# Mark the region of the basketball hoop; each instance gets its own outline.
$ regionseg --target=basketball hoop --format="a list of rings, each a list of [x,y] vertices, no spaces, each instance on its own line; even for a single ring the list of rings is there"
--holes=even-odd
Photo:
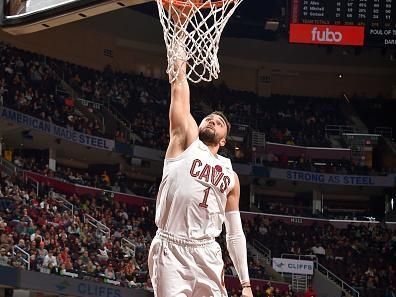
[[[186,78],[195,83],[217,79],[220,68],[217,56],[218,52],[221,35],[227,22],[238,6],[244,0],[156,0],[158,6],[160,21],[164,31],[164,39],[167,50],[167,57],[168,63],[167,72],[170,77],[170,83],[175,80],[180,70],[175,65],[177,61],[185,61],[187,65]]]

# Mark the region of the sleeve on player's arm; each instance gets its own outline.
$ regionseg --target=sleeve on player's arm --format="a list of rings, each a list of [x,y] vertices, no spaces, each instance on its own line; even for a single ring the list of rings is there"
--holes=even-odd
[[[239,211],[230,211],[225,213],[226,236],[227,248],[232,261],[237,272],[242,286],[250,282],[248,269],[247,258],[246,238],[243,231],[242,226],[241,219]]]

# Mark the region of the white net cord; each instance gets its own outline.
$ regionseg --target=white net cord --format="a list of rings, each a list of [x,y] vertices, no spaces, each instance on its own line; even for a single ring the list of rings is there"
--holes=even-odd
[[[227,22],[238,6],[244,0],[201,0],[203,1],[191,0],[156,0],[158,7],[160,19],[164,32],[164,39],[167,51],[167,57],[168,63],[167,72],[172,83],[178,76],[182,68],[176,66],[177,61],[182,61],[186,63],[187,69],[185,74],[187,79],[194,83],[202,81],[210,81],[217,78],[220,71],[220,65],[217,57],[221,35]]]

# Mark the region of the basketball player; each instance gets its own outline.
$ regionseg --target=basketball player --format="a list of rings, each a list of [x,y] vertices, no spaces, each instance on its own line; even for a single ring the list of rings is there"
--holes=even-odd
[[[246,240],[243,232],[239,210],[240,186],[238,176],[233,170],[230,160],[217,154],[219,148],[225,145],[230,128],[229,122],[221,112],[214,112],[203,119],[198,127],[190,112],[190,92],[186,76],[186,63],[180,60],[174,66],[180,69],[175,81],[171,83],[171,101],[169,113],[170,125],[170,141],[165,156],[162,180],[157,198],[155,222],[158,228],[157,233],[151,244],[148,261],[151,280],[156,297],[219,297],[228,296],[224,283],[224,274],[221,248],[214,238],[221,234],[223,222],[225,223],[227,248],[241,282],[243,297],[252,297],[247,262]]]

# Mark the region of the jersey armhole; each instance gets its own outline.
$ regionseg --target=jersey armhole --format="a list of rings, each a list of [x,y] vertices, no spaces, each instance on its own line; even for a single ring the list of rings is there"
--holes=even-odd
[[[196,140],[191,143],[189,147],[188,147],[179,155],[175,157],[171,158],[166,158],[163,160],[167,163],[177,161],[183,158],[192,148],[198,141],[199,143],[199,138],[196,139]]]
[[[238,174],[232,169],[231,172],[232,170],[232,180],[230,184],[229,188],[227,192],[227,197],[228,199],[228,194],[234,189],[236,181],[235,176],[236,175]]]

